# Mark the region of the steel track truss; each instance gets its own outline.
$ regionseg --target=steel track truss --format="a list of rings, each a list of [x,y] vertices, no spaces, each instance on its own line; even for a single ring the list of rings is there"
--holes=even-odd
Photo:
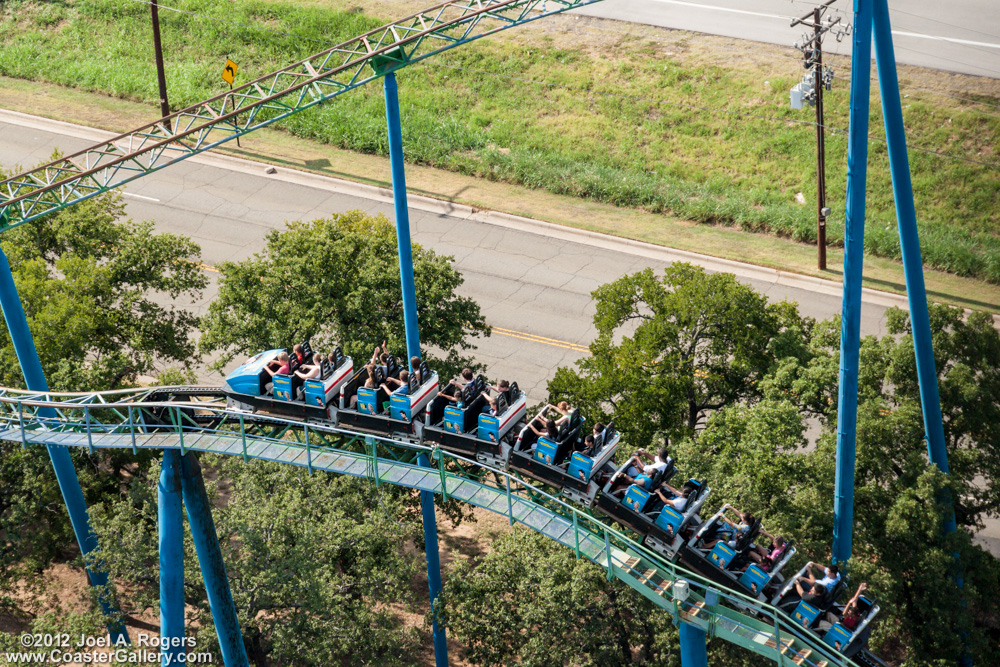
[[[201,103],[97,145],[0,182],[0,232],[90,198],[343,94],[397,69],[502,30],[599,1],[595,0],[470,0],[466,2],[446,2],[391,23]]]
[[[220,399],[182,402],[148,400],[188,388],[157,388],[93,394],[66,394],[0,390],[0,439],[27,447],[39,444],[83,447],[93,451],[110,448],[140,450],[175,449],[238,456],[300,466],[312,471],[326,471],[368,478],[374,485],[390,484],[431,492],[493,511],[542,534],[607,570],[609,578],[619,579],[674,616],[725,640],[742,646],[785,667],[847,667],[856,664],[798,628],[767,604],[725,589],[661,557],[617,529],[508,472],[490,468],[435,447],[340,428],[328,424],[297,421],[230,410]],[[686,581],[691,592],[686,600],[673,597],[673,584]],[[428,453],[432,468],[420,467],[415,457]]]

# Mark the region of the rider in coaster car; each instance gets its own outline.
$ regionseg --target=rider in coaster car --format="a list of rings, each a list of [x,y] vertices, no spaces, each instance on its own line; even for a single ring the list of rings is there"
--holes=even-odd
[[[460,380],[450,380],[448,385],[443,391],[439,391],[437,396],[444,398],[452,402],[458,402],[461,396],[462,390],[466,387],[474,383],[475,379],[473,371],[469,368],[464,368],[461,373]]]
[[[389,355],[386,343],[384,340],[381,346],[376,345],[369,363],[373,366],[379,365],[382,366],[383,373],[387,375],[387,363]]]
[[[304,363],[306,360],[302,350],[302,344],[295,344],[293,347],[293,353],[296,357],[300,365]]]
[[[508,391],[510,386],[508,380],[501,380],[496,387],[486,384],[486,388],[482,395],[487,402],[482,409],[482,413],[497,416],[497,399],[489,393],[491,390],[497,393],[498,395]]]
[[[421,360],[419,356],[415,355],[410,358],[410,365],[411,371],[413,375],[416,379],[418,386],[423,384],[424,380],[421,374],[420,368]]]
[[[781,559],[787,550],[787,544],[783,537],[779,536],[773,536],[761,530],[761,534],[771,538],[771,545],[770,549],[759,545],[754,545],[747,553],[749,559],[760,566],[765,572],[769,572]]]
[[[678,490],[665,483],[661,486],[664,487],[672,493],[673,497],[666,496],[661,488],[656,489],[655,493],[666,505],[671,507],[679,512],[684,512],[692,492],[691,487],[686,487],[681,490]]]
[[[569,420],[572,409],[567,401],[561,401],[551,408],[562,416],[555,418],[556,425],[560,426]]]
[[[823,569],[824,575],[821,579],[816,579],[813,569],[817,567],[816,563],[810,561],[807,565],[806,575],[799,578],[796,582],[796,588],[802,596],[801,584],[818,584],[824,587],[826,591],[832,590],[839,582],[841,577],[837,565],[831,565]]]
[[[315,353],[313,357],[313,364],[309,365],[301,365],[293,374],[302,379],[303,381],[318,378],[320,374],[323,357],[321,353]],[[298,399],[301,399],[304,394],[304,388],[300,386],[297,390]]]
[[[796,583],[796,589],[800,591],[801,601],[814,606],[819,606],[825,595],[825,589],[821,584],[817,583],[813,584],[807,588],[802,588],[797,581]]]
[[[667,469],[673,459],[669,458],[667,447],[661,447],[655,457],[644,449],[640,449],[630,460],[630,464],[621,475],[617,476],[610,492],[614,494],[618,494],[628,488],[632,483],[652,492],[651,485],[656,474]],[[646,460],[645,464],[642,459]]]
[[[363,384],[363,388],[374,389],[375,387],[374,371],[375,367],[374,362],[370,362],[364,366],[367,376],[367,378]],[[356,391],[351,397],[349,401],[348,408],[352,410],[357,410],[358,396]]]
[[[408,386],[410,373],[406,370],[400,371],[400,376],[398,379],[389,377],[379,386],[388,394],[392,394],[400,387],[404,387]]]
[[[319,377],[323,358],[321,353],[316,353],[313,357],[313,363],[308,365],[300,365],[294,374],[304,380],[313,379]]]
[[[540,419],[542,415],[537,415],[532,421],[528,423],[528,427],[539,437],[545,437],[554,442],[558,437],[558,428],[554,419],[545,419],[543,429],[536,427],[536,420]],[[537,440],[530,446],[530,451],[535,452],[537,445]]]
[[[273,375],[287,375],[289,372],[289,356],[287,352],[281,351],[276,359],[269,362],[263,368],[273,380]],[[265,384],[265,391],[269,393],[273,387],[273,381]]]
[[[725,541],[730,548],[735,548],[740,537],[749,531],[753,524],[755,519],[753,515],[749,512],[740,512],[734,509],[741,517],[741,524],[736,524],[730,520],[723,514],[720,518],[729,528],[723,527],[717,531],[718,538],[704,543],[703,548],[710,549],[714,547],[719,541]],[[730,538],[728,540],[724,539],[726,537]]]
[[[605,433],[604,433],[606,426],[601,422],[595,422],[592,433],[594,441],[594,453],[603,444]]]
[[[820,621],[818,629],[822,631],[829,629],[834,623],[839,623],[848,630],[853,632],[856,629],[862,618],[862,611],[859,604],[859,599],[862,593],[868,589],[866,583],[861,583],[856,592],[844,608],[842,613],[839,618],[835,612],[828,611],[825,615],[824,619]]]

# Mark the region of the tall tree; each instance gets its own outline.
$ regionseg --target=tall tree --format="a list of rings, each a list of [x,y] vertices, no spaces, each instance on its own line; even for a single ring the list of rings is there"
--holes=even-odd
[[[402,357],[406,351],[395,229],[383,215],[369,216],[358,210],[319,220],[289,223],[286,230],[269,232],[264,251],[246,261],[220,263],[219,293],[203,322],[202,349],[221,353],[217,365],[223,367],[239,354],[251,354],[310,338],[316,350],[339,344],[356,359],[367,359],[375,345],[385,342]],[[413,257],[420,336],[425,356],[433,358],[435,349],[446,351],[437,368],[449,374],[476,363],[463,353],[473,348],[468,338],[491,333],[475,301],[455,293],[463,281],[449,259],[414,244]]]
[[[0,240],[9,261],[42,364],[52,388],[69,391],[118,388],[134,384],[140,375],[153,375],[168,364],[186,365],[194,354],[193,332],[198,319],[186,309],[162,305],[163,297],[197,299],[208,282],[200,267],[200,248],[188,238],[168,233],[155,233],[152,223],[124,219],[124,206],[120,193],[109,193],[64,210],[55,215],[5,233]],[[0,386],[24,386],[17,360],[6,328],[2,326]]]
[[[853,553],[849,566],[853,585],[865,580],[882,608],[871,642],[882,656],[911,666],[953,661],[965,639],[971,643],[976,664],[992,664],[1000,658],[1000,619],[995,602],[1000,593],[1000,562],[972,541],[987,516],[997,513],[996,480],[1000,474],[1000,459],[997,455],[996,412],[1000,407],[997,376],[1000,365],[1000,336],[987,315],[973,314],[965,317],[960,309],[932,305],[931,319],[951,473],[946,475],[929,465],[907,313],[892,309],[887,316],[888,335],[863,339],[860,364]],[[731,501],[762,516],[766,527],[794,537],[802,557],[817,561],[829,559],[835,469],[837,367],[839,363],[838,321],[834,319],[817,324],[797,356],[783,357],[761,383],[766,399],[754,406],[731,406],[712,419],[701,436],[683,443],[680,459],[686,470],[709,477],[715,504]],[[822,430],[812,450],[793,455],[807,418],[819,416]],[[941,528],[949,510],[941,501],[943,489],[950,490],[959,531],[945,536]],[[954,584],[956,573],[965,579],[961,592]]]
[[[372,488],[367,482],[320,473],[311,475],[301,468],[256,461],[246,464],[230,457],[205,457],[224,482],[226,502],[216,502],[215,521],[248,657],[253,665],[317,666],[322,665],[411,665],[418,638],[413,628],[404,627],[393,605],[405,604],[411,595],[410,584],[419,564],[406,547],[416,538],[419,528],[408,505],[409,496]],[[117,581],[128,583],[127,592],[120,596],[126,610],[133,612],[158,606],[158,574],[156,476],[128,484],[128,492],[96,507],[93,512],[101,543],[101,557]],[[199,651],[218,644],[190,535],[185,532],[185,596],[199,623]],[[218,487],[210,483],[213,496]]]
[[[121,194],[105,194],[40,220],[3,233],[0,242],[9,261],[41,362],[52,390],[104,390],[133,385],[142,375],[155,375],[172,365],[187,367],[194,350],[192,336],[196,318],[185,310],[162,305],[163,296],[196,300],[207,282],[200,268],[200,248],[186,237],[154,232],[152,223],[125,220]],[[22,448],[18,444],[0,443],[0,576],[0,606],[18,617],[30,617],[39,610],[30,601],[41,597],[42,573],[52,562],[72,560],[78,552],[49,459],[43,447]],[[152,455],[73,451],[72,455],[88,503],[117,492],[122,478],[141,474]],[[0,321],[0,386],[23,387],[23,376],[6,327]],[[12,592],[29,588],[35,597],[15,599]]]
[[[575,559],[572,552],[531,531],[518,529],[495,541],[492,550],[477,563],[461,562],[446,580],[443,595],[445,620],[452,635],[465,645],[464,655],[472,664],[494,666],[511,664],[604,666],[642,664],[679,666],[675,632],[670,625],[669,616],[620,583],[607,580],[606,572],[588,561]]]
[[[691,264],[674,263],[658,279],[650,268],[602,286],[592,293],[597,302],[594,323],[599,335],[591,345],[592,355],[578,362],[579,372],[561,367],[548,387],[552,397],[566,397],[594,419],[613,420],[636,443],[648,443],[657,431],[672,434],[690,433],[703,424],[709,414],[735,402],[756,400],[760,393],[758,384],[775,360],[776,350],[783,350],[800,336],[804,323],[790,303],[768,304],[766,297],[738,282],[732,274],[711,274]]]

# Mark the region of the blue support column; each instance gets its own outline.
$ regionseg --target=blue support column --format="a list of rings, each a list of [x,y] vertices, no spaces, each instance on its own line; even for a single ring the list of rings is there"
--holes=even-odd
[[[0,249],[0,304],[25,380],[25,385],[29,390],[43,392],[48,391],[48,385],[32,337],[7,258]],[[68,448],[47,444],[47,449],[69,516],[74,533],[82,553],[85,557],[98,547],[97,538],[90,525],[84,496]],[[106,625],[112,642],[128,641],[127,631],[124,625],[115,620]],[[108,579],[105,573],[93,571],[87,568],[88,578],[92,586],[99,587],[107,584]],[[105,616],[117,616],[118,610],[102,598],[100,605]],[[43,409],[38,412],[43,417],[56,417],[55,410]]]
[[[874,0],[873,23],[877,67],[893,189],[905,276],[918,379],[929,460],[947,475],[949,470],[929,316],[904,126],[887,0]],[[945,534],[955,532],[957,528],[949,494],[942,499],[949,505],[943,527]],[[963,633],[964,649],[957,663],[962,667],[972,667],[973,662],[967,635]],[[956,553],[955,580],[959,590],[963,587],[962,569]]]
[[[200,465],[194,452],[180,456],[183,499],[205,586],[223,658],[225,667],[248,667],[248,659],[229,585]]]
[[[167,449],[163,453],[158,489],[158,508],[161,636],[163,640],[162,666],[178,664],[176,655],[185,652],[180,642],[185,633],[183,525],[180,454],[177,450]]]
[[[397,85],[394,73],[390,71],[384,75],[384,90],[396,223],[397,241],[408,360],[421,354],[416,303],[411,241],[408,216],[408,210]],[[441,588],[441,578],[435,509],[434,494],[429,492],[420,492],[432,615],[436,610]],[[433,622],[433,633],[436,667],[446,667],[448,663],[446,634],[435,618]],[[422,454],[418,460],[420,466],[429,467],[427,456]]]
[[[434,494],[426,491],[420,491],[425,543],[425,547],[432,616],[435,616],[439,596],[441,589],[441,577],[434,498]],[[444,628],[440,627],[435,617],[433,621],[433,635],[436,667],[448,667],[446,634]],[[429,467],[429,462],[426,454],[421,454],[418,459],[418,464],[423,467]]]
[[[707,667],[707,638],[706,633],[703,629],[681,621],[679,630],[680,638],[681,667]]]
[[[398,97],[396,80],[393,72],[388,72],[384,78],[384,88],[395,213],[397,238],[407,350],[407,357],[420,356],[420,342],[417,315],[410,231],[409,227],[407,199]]]
[[[833,562],[844,563],[850,559],[852,548],[858,382],[865,203],[868,147],[872,13],[871,0],[855,0],[854,7],[855,13],[852,58],[846,208],[842,316],[840,359],[833,547]]]
[[[944,474],[949,472],[927,302],[912,186],[888,9],[886,0],[875,0],[873,15],[875,49],[893,188],[915,352],[918,378],[929,458]],[[945,527],[945,532],[954,532],[957,528],[952,514]]]

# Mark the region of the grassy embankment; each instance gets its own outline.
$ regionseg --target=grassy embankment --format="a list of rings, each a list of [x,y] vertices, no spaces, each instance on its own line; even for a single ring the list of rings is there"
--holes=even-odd
[[[807,241],[814,239],[814,206],[796,202],[797,193],[814,202],[814,133],[809,112],[788,110],[787,91],[803,72],[796,59],[776,58],[768,68],[740,66],[733,54],[713,53],[684,33],[661,33],[659,37],[624,38],[616,33],[577,36],[598,46],[571,48],[573,33],[529,29],[464,47],[399,73],[407,159],[417,164],[596,202]],[[16,0],[5,3],[0,20],[0,75],[55,83],[146,104],[158,99],[149,50],[149,7],[131,0],[72,0],[55,4]],[[912,150],[911,159],[926,264],[956,274],[1000,284],[1000,182],[998,168]],[[250,28],[217,23],[196,17],[161,11],[171,101],[175,109],[223,91],[218,74],[227,55],[240,63],[243,82],[323,48],[320,44]],[[917,87],[905,110],[911,145],[991,164],[995,162],[1000,129],[999,96],[942,96]],[[383,22],[379,17],[324,8],[317,3],[203,0],[174,0],[174,7],[337,43]],[[370,86],[282,123],[292,135],[367,154],[386,153],[381,86]],[[894,258],[898,251],[884,143],[871,141],[866,250],[873,256]],[[828,197],[834,210],[828,234],[833,243],[841,242],[847,142],[841,133],[828,134]],[[848,84],[839,79],[827,100],[827,125],[846,129]],[[873,99],[871,131],[877,137],[883,134],[877,100]],[[654,230],[623,230],[621,235],[658,240]],[[541,80],[557,86],[542,86],[501,77]],[[975,307],[976,295],[967,293],[957,299]],[[758,263],[782,266],[779,260]]]

